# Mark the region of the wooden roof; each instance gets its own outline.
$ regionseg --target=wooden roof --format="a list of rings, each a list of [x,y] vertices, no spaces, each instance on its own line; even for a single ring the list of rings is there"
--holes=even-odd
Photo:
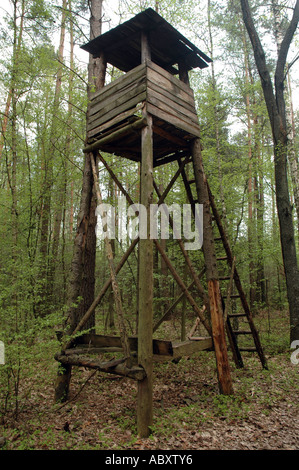
[[[149,35],[151,48],[151,60],[166,70],[174,74],[178,73],[176,66],[181,60],[185,60],[188,70],[198,67],[203,68],[207,67],[211,59],[208,57],[151,8],[148,8],[131,19],[92,40],[81,47],[95,57],[99,56],[103,51],[108,63],[125,72],[129,71],[137,66],[141,63],[141,31],[147,31]]]

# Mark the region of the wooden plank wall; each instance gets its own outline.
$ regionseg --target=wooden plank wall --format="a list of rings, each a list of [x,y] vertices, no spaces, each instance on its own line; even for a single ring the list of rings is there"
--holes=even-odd
[[[198,118],[196,112],[194,97],[192,89],[187,85],[163,69],[152,62],[147,62],[147,111],[154,116],[175,126],[189,134],[196,136],[200,136]]]
[[[200,133],[193,92],[191,88],[162,68],[148,60],[147,64],[140,65],[106,86],[93,96],[90,106],[90,110],[87,128],[89,141],[95,140],[100,134],[109,133],[109,129],[131,117],[137,115],[137,111],[146,101],[147,110],[159,123],[163,121],[186,133],[186,140],[200,136]]]
[[[146,100],[146,68],[145,63],[144,63],[107,85],[94,96],[90,104],[90,110],[87,127],[88,137],[90,139],[115,125],[121,121],[134,114],[137,105]]]

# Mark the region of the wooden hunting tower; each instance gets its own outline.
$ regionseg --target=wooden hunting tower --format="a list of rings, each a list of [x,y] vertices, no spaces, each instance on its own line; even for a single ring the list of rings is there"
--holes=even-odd
[[[147,9],[128,21],[92,40],[81,48],[98,58],[106,65],[110,64],[125,73],[93,94],[88,110],[86,154],[90,155],[95,185],[98,184],[95,161],[99,159],[130,203],[138,202],[145,206],[148,216],[147,239],[135,239],[118,265],[114,267],[112,256],[108,249],[111,277],[73,332],[78,334],[111,285],[117,298],[117,274],[138,242],[138,328],[136,337],[127,337],[122,330],[121,338],[96,335],[84,335],[68,343],[62,352],[55,357],[64,366],[82,365],[103,371],[127,376],[138,381],[137,429],[140,436],[147,436],[152,422],[153,361],[158,356],[173,359],[202,350],[215,350],[220,392],[227,394],[233,393],[226,347],[226,332],[237,367],[243,365],[236,337],[242,333],[252,335],[254,346],[264,367],[266,363],[226,235],[204,172],[201,152],[200,131],[193,92],[189,85],[188,72],[195,68],[206,68],[211,60],[201,51],[152,9]],[[154,189],[158,197],[158,204],[162,204],[178,176],[182,176],[188,198],[193,210],[196,203],[203,204],[203,250],[205,266],[201,272],[193,265],[181,239],[178,242],[192,281],[190,286],[186,286],[158,240],[151,240],[149,234],[150,206],[153,202]],[[177,342],[153,339],[153,333],[169,315],[169,308],[153,326],[153,243],[159,252],[173,277],[196,314],[196,323],[201,322],[208,333],[206,337],[194,337],[195,327],[190,333],[187,341]],[[102,151],[140,163],[140,201],[133,201],[100,153]],[[127,356],[138,357],[134,362],[115,362],[102,363],[97,359],[79,358],[83,346],[99,352],[117,348]],[[227,307],[231,297],[233,281],[237,290],[243,312],[233,316],[244,317],[248,326],[246,331],[233,332]],[[178,162],[178,169],[162,195],[154,179],[154,168],[174,161]],[[225,252],[221,257],[214,243],[213,223]],[[219,278],[217,264],[226,261],[230,272],[225,277]],[[203,305],[199,308],[189,289],[195,286]],[[219,283],[220,279],[229,281],[224,295]],[[192,165],[193,175],[192,180],[185,170],[188,164]],[[204,274],[206,279],[207,293],[200,282]],[[98,185],[97,190],[99,203],[101,198]],[[191,183],[195,183],[195,196]]]
[[[177,150],[189,150],[190,141],[199,136],[200,132],[193,93],[188,83],[188,71],[196,67],[205,68],[211,60],[152,9],[148,9],[137,16],[93,40],[81,48],[98,57],[103,54],[106,62],[126,73],[96,93],[91,100],[88,123],[88,135],[89,149],[98,149],[137,161],[141,161],[141,129],[146,123],[146,115],[152,116],[153,144],[153,165],[156,166],[177,159]]]

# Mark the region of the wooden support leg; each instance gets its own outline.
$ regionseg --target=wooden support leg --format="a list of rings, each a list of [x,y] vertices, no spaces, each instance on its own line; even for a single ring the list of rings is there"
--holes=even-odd
[[[199,203],[203,204],[203,248],[208,286],[208,292],[209,298],[213,340],[215,352],[220,393],[228,395],[232,394],[233,390],[227,351],[224,322],[224,318],[220,291],[216,256],[212,226],[208,188],[203,166],[200,139],[195,139],[192,146],[192,152],[194,172],[197,194]]]
[[[67,401],[69,392],[69,385],[70,383],[72,366],[70,365],[64,365],[60,364],[59,367],[56,380],[55,387],[54,403],[61,403]]]
[[[142,129],[142,149],[141,172],[141,193],[140,202],[146,207],[147,213],[147,239],[140,239],[139,244],[139,303],[138,334],[138,364],[143,367],[146,372],[146,378],[138,382],[137,417],[137,429],[139,437],[148,437],[153,418],[153,406],[152,402],[153,386],[153,344],[152,340],[153,322],[153,242],[150,238],[150,206],[153,196],[153,156],[152,133],[152,118],[148,115],[148,126]]]
[[[210,301],[211,323],[212,325],[213,341],[215,352],[217,367],[219,388],[220,394],[229,395],[233,394],[233,391],[226,345],[225,336],[225,330],[223,318],[222,301],[221,301],[219,281],[214,279],[208,281],[208,290]]]

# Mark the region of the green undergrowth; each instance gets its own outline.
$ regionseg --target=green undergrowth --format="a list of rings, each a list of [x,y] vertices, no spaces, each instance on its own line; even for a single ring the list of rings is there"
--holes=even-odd
[[[11,367],[10,374],[1,369],[0,436],[7,438],[3,449],[23,450],[46,449],[75,449],[79,450],[98,449],[125,449],[136,448],[140,443],[137,436],[136,415],[137,384],[128,379],[97,373],[93,375],[91,370],[73,368],[70,402],[58,405],[53,405],[54,384],[58,366],[53,358],[57,350],[57,341],[48,335],[45,344],[40,337],[37,343],[32,342],[27,350],[25,362],[19,362],[18,390],[14,388],[16,370]],[[219,395],[215,357],[213,352],[202,352],[182,359],[178,362],[156,363],[154,370],[154,419],[148,444],[154,448],[160,445],[172,447],[175,436],[179,436],[182,444],[191,436],[200,437],[207,427],[217,423],[225,423],[233,426],[244,423],[254,415],[268,417],[278,406],[297,407],[299,402],[294,399],[299,396],[298,365],[292,364],[288,340],[288,322],[286,316],[276,313],[271,316],[270,329],[267,314],[256,318],[268,364],[268,370],[263,369],[256,355],[248,353],[243,354],[245,367],[238,370],[230,359],[234,394],[230,396]]]

